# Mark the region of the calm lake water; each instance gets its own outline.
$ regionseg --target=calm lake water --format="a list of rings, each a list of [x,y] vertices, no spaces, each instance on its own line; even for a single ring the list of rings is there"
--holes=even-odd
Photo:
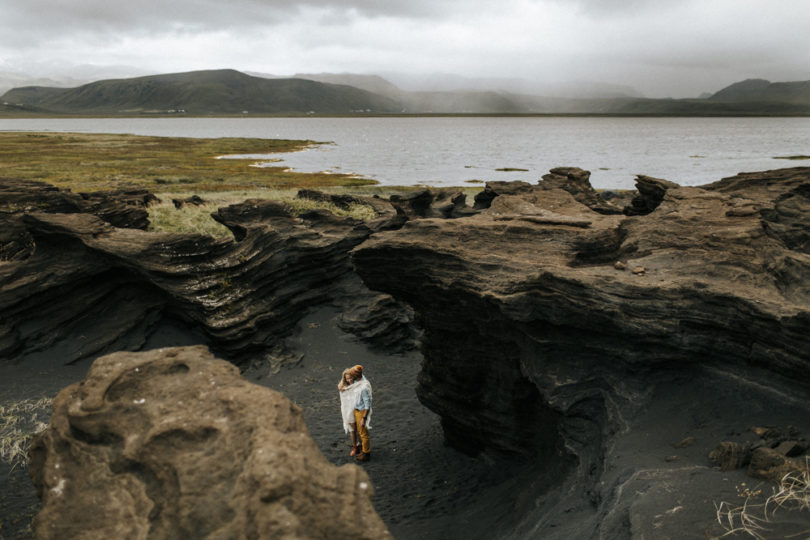
[[[772,159],[776,156],[810,155],[810,118],[600,118],[578,117],[504,118],[472,118],[262,118],[0,119],[0,130],[118,133],[166,136],[210,137],[245,137],[303,139],[334,143],[295,153],[270,156],[283,158],[282,164],[297,170],[354,173],[390,185],[464,185],[471,180],[517,180],[535,182],[552,167],[575,166],[592,171],[591,181],[595,188],[632,189],[636,174],[644,174],[695,186],[740,173],[809,164],[810,160],[794,161]],[[523,169],[527,171],[497,171],[504,168]]]

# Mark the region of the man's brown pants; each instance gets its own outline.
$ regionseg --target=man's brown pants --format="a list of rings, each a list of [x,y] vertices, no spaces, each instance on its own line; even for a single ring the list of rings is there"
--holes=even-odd
[[[366,425],[361,423],[366,412],[365,410],[359,410],[355,409],[354,413],[357,429],[357,434],[359,437],[362,444],[362,453],[370,453],[370,437],[368,429]]]

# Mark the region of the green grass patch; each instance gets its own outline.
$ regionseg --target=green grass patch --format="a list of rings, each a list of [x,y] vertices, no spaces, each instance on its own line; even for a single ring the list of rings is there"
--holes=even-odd
[[[262,199],[280,201],[288,205],[295,216],[314,209],[325,209],[336,215],[363,220],[373,219],[376,215],[372,207],[361,204],[351,204],[346,210],[328,202],[297,198],[297,189],[276,190],[262,189],[224,192],[180,193],[157,193],[162,202],[152,205],[149,209],[150,231],[159,232],[190,233],[204,234],[217,238],[232,238],[231,231],[210,217],[218,208],[240,203],[249,199]],[[177,209],[172,202],[172,198],[186,199],[195,194],[207,201],[204,205],[196,206],[188,205]]]
[[[52,398],[40,398],[38,399],[28,399],[10,404],[0,405],[0,459],[14,468],[18,466],[28,466],[28,450],[31,444],[32,437],[46,428],[51,411]]]
[[[283,167],[254,167],[255,159],[216,159],[222,155],[279,153],[301,150],[315,143],[311,141],[244,138],[212,138],[208,139],[107,134],[0,132],[0,169],[5,177],[39,180],[77,192],[84,192],[135,187],[164,192],[199,192],[304,187],[313,188],[370,185],[376,181],[341,174],[291,172]]]

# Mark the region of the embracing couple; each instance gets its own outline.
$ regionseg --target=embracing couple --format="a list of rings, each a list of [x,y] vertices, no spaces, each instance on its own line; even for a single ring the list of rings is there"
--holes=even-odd
[[[344,370],[338,387],[340,393],[341,409],[344,430],[350,434],[352,445],[351,455],[358,461],[363,462],[370,460],[370,440],[369,433],[371,412],[372,394],[371,385],[363,374],[363,368],[360,364],[348,369]]]

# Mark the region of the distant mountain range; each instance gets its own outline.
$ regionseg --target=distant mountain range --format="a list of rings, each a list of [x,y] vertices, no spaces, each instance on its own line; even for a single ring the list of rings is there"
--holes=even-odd
[[[99,81],[72,88],[63,88],[32,86],[12,89],[0,97],[0,101],[13,105],[22,105],[57,113],[76,114],[224,114],[278,114],[291,113],[314,114],[392,113],[401,111],[400,104],[389,98],[350,86],[319,83],[303,79],[270,79],[255,77],[233,70],[212,70]]]
[[[792,103],[810,104],[810,81],[792,82],[780,82],[774,83],[761,79],[748,79],[733,84],[717,92],[708,99],[714,102],[728,102],[732,103],[747,102],[769,102]]]
[[[68,88],[53,86],[24,86],[11,89],[0,97],[0,112],[31,114],[79,114],[122,115],[146,114],[225,115],[287,115],[428,114],[588,114],[701,116],[706,115],[810,115],[810,81],[773,83],[756,78],[733,84],[707,97],[691,99],[650,99],[629,95],[609,97],[550,97],[496,90],[404,91],[384,78],[374,75],[342,74],[299,74],[290,79],[263,74],[257,76],[226,69],[103,80]]]

